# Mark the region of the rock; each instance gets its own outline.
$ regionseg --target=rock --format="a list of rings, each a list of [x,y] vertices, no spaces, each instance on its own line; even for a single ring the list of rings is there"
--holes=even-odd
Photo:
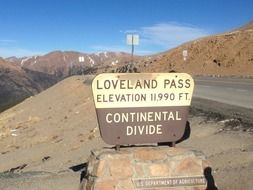
[[[212,176],[210,172],[210,164],[202,153],[198,151],[192,151],[179,148],[157,147],[135,147],[133,148],[123,148],[119,151],[115,151],[114,149],[104,149],[93,151],[89,159],[88,166],[88,171],[83,189],[88,190],[111,190],[123,190],[146,189],[160,189],[173,187],[173,189],[188,190],[203,190],[207,188],[207,183],[205,176]]]
[[[43,157],[42,161],[44,162],[51,158],[50,156],[47,156]]]
[[[27,164],[22,164],[22,165],[12,168],[10,170],[3,172],[6,173],[10,173],[19,172],[27,166]]]

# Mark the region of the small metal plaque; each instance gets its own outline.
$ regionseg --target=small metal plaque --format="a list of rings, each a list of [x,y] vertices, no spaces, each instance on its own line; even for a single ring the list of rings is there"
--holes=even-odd
[[[117,144],[133,144],[146,143],[169,142],[174,142],[180,139],[183,135],[193,92],[194,86],[194,81],[190,75],[183,73],[127,73],[122,74],[100,74],[92,82],[93,95],[98,119],[101,136],[106,143],[114,145]]]
[[[183,177],[165,178],[152,178],[134,179],[132,180],[134,185],[136,189],[152,189],[156,188],[175,187],[189,187],[205,186],[207,185],[206,180],[204,176],[193,176],[189,177]]]

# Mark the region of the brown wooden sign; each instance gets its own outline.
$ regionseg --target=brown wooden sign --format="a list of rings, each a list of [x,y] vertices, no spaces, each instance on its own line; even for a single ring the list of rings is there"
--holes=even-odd
[[[194,81],[190,75],[183,73],[130,73],[118,74],[101,74],[96,77],[95,78],[92,83],[93,94],[98,120],[101,136],[106,143],[114,145],[119,144],[136,144],[147,143],[170,142],[179,140],[183,135],[193,92],[194,86]]]

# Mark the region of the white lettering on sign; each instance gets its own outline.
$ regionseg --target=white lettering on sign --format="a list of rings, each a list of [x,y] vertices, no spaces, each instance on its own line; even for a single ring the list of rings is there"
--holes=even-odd
[[[174,120],[179,121],[182,119],[180,116],[178,111],[158,111],[154,112],[132,112],[112,113],[107,113],[105,117],[106,122],[109,124],[119,124],[124,125],[124,123],[128,123],[128,124],[132,123],[151,122],[172,121]],[[157,135],[162,134],[162,127],[161,123],[156,125],[136,125],[132,126],[130,125],[126,126],[126,134],[127,136],[136,135],[152,135],[156,134]]]
[[[166,121],[175,120],[180,121],[181,119],[181,118],[178,111],[161,111],[157,112],[135,112],[117,113],[107,113],[106,116],[106,122],[109,123],[125,123],[144,122],[151,122]]]
[[[141,125],[143,126],[137,125],[139,126],[127,126],[126,130],[126,134],[127,136],[134,135],[147,135],[162,134],[162,133],[161,129],[162,125]]]
[[[140,189],[144,189],[170,187],[175,187],[173,188],[180,187],[187,187],[187,186],[191,187],[206,186],[207,182],[204,176],[190,176],[188,177],[184,177],[166,178],[156,178],[138,179],[134,179],[133,182],[134,183],[136,188]]]

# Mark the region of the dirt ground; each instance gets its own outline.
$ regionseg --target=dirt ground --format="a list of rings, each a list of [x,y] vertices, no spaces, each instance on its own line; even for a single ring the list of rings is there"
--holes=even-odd
[[[0,190],[47,190],[51,189],[56,190],[76,190],[80,189],[80,179],[83,165],[87,160],[91,149],[108,146],[101,140],[98,129],[90,84],[91,84],[91,77],[83,77],[81,76],[68,78],[45,91],[0,114]],[[191,135],[189,139],[177,145],[179,147],[202,151],[211,163],[215,182],[220,190],[251,190],[253,186],[253,182],[252,178],[253,174],[253,127],[247,120],[247,125],[243,123],[241,119],[235,118],[233,114],[228,114],[224,116],[213,112],[209,109],[205,109],[210,103],[206,105],[198,101],[193,101],[193,107],[189,119],[191,127]]]

